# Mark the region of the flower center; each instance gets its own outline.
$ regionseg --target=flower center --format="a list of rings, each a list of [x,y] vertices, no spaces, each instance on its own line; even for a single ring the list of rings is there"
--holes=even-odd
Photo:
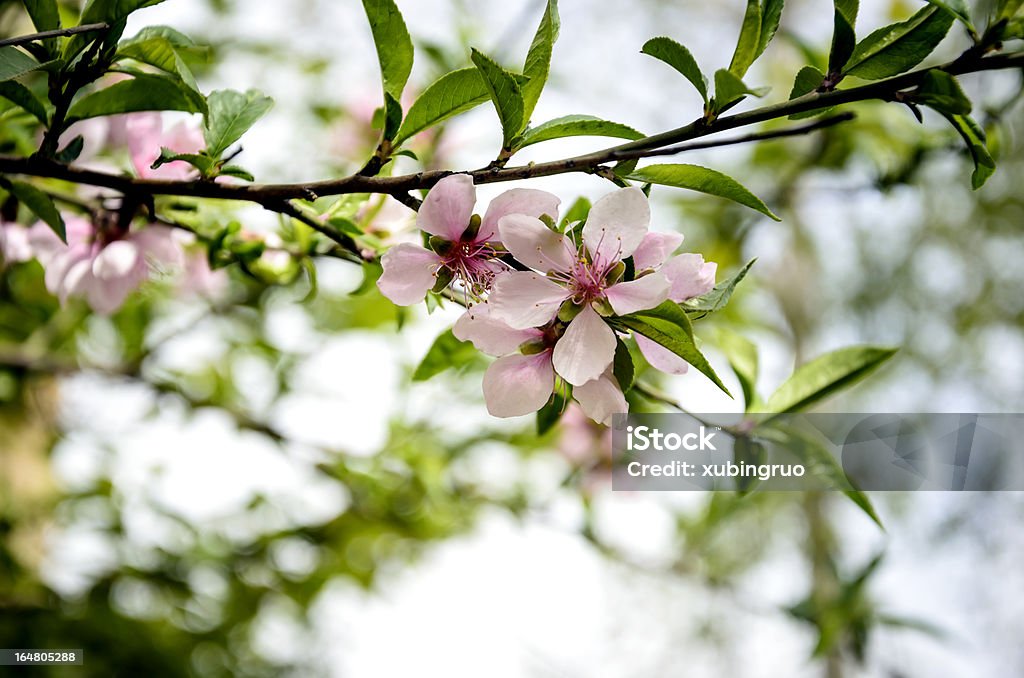
[[[474,298],[478,298],[489,289],[496,273],[501,268],[492,261],[497,255],[496,251],[488,242],[477,242],[462,240],[451,244],[450,248],[442,256],[442,263],[451,273],[453,278],[463,283],[468,293]]]

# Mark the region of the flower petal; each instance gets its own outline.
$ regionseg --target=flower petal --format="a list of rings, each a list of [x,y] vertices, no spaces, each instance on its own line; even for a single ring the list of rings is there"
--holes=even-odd
[[[583,309],[569,324],[565,332],[556,344],[553,353],[553,362],[556,372],[574,386],[581,385],[600,376],[613,361],[616,345],[615,333],[596,312],[590,305],[586,305]]]
[[[452,241],[458,241],[468,226],[473,213],[476,197],[476,191],[471,177],[465,174],[454,174],[441,179],[429,192],[418,212],[417,227],[430,234]]]
[[[647,198],[639,188],[631,187],[617,190],[603,197],[593,205],[582,231],[584,242],[591,254],[605,264],[627,258],[632,255],[647,234],[651,215]]]
[[[668,299],[670,284],[666,278],[660,273],[652,273],[632,281],[618,283],[608,288],[605,294],[616,315],[625,315],[637,311],[653,308]]]
[[[660,268],[674,251],[682,244],[684,238],[683,234],[672,233],[648,232],[644,237],[640,244],[633,253],[634,269],[638,272],[646,270],[656,270]]]
[[[662,271],[671,284],[670,298],[674,301],[680,302],[707,293],[714,287],[717,263],[704,263],[702,255],[689,253],[679,255],[670,259],[663,267]]]
[[[89,304],[96,312],[102,315],[110,315],[120,308],[130,293],[139,287],[146,277],[146,268],[135,268],[135,270],[124,276],[104,279],[94,276],[86,281],[82,290],[85,294]]]
[[[136,243],[143,258],[166,266],[183,267],[185,263],[184,252],[175,231],[169,228],[158,225],[150,225],[142,230],[131,234],[130,240]]]
[[[513,214],[519,214],[537,218],[545,214],[557,220],[560,198],[548,192],[534,189],[511,189],[501,194],[491,201],[483,218],[481,228],[475,240],[483,242],[494,240],[499,232],[499,222],[502,217]]]
[[[597,422],[606,425],[610,425],[614,414],[628,412],[628,404],[618,384],[612,375],[607,372],[600,377],[573,388],[573,396],[587,416]]]
[[[472,342],[475,347],[482,352],[494,356],[503,356],[514,352],[524,343],[543,336],[543,332],[536,329],[514,329],[492,316],[490,303],[484,302],[472,306],[457,320],[452,329],[454,336],[460,340]]]
[[[383,273],[376,283],[382,293],[395,304],[405,306],[416,304],[424,299],[428,290],[436,283],[436,272],[441,260],[435,253],[409,243],[402,243],[387,250],[382,258]]]
[[[570,243],[564,236],[553,231],[537,218],[524,215],[508,215],[499,220],[499,229],[502,242],[517,260],[529,267],[545,273],[554,270],[565,272],[571,269],[575,253]]]
[[[29,237],[29,231],[20,225],[12,223],[0,223],[0,262],[6,264],[27,261],[33,257],[33,253]]]
[[[545,325],[555,317],[561,304],[569,296],[569,292],[559,284],[539,274],[531,272],[514,271],[495,276],[489,300],[493,316],[515,329],[525,329]]]
[[[678,375],[686,374],[690,365],[676,354],[654,341],[642,335],[633,333],[638,347],[644,357],[652,367],[669,374]]]
[[[123,278],[131,274],[138,264],[144,264],[141,258],[139,249],[135,243],[127,240],[120,240],[112,243],[103,248],[92,262],[92,274],[97,278],[107,280]]]
[[[490,414],[497,417],[510,417],[524,415],[538,410],[546,404],[553,390],[554,378],[550,351],[532,355],[512,355],[497,359],[487,370],[483,378],[483,388],[485,403]]]

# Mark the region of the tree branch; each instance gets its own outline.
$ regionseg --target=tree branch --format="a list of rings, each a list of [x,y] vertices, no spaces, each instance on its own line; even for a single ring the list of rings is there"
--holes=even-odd
[[[941,66],[925,68],[850,89],[811,93],[795,99],[708,121],[702,118],[687,125],[635,141],[586,154],[554,161],[502,168],[483,168],[468,172],[476,184],[497,183],[577,172],[596,173],[601,165],[627,157],[644,157],[667,153],[666,148],[702,137],[791,115],[851,103],[876,99],[889,100],[895,93],[919,85],[928,72],[939,69],[955,75],[1024,66],[1024,52],[984,57],[959,58]],[[294,199],[314,200],[318,197],[366,192],[391,195],[406,205],[409,191],[428,189],[453,172],[444,169],[397,176],[353,176],[306,183],[267,184],[224,184],[207,181],[177,181],[135,178],[68,166],[39,156],[23,157],[0,156],[0,173],[59,179],[112,189],[123,194],[171,195],[255,202],[278,212],[282,202]],[[673,154],[712,146],[708,144],[677,148]],[[761,140],[757,134],[744,141]],[[324,234],[337,242],[336,234]],[[733,140],[716,145],[743,142]]]

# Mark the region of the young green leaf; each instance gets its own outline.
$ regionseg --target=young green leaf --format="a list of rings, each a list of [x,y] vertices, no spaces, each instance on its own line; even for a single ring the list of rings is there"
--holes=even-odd
[[[686,311],[700,314],[697,319],[705,315],[722,310],[729,302],[736,287],[745,277],[755,262],[756,258],[749,261],[735,274],[730,278],[715,285],[713,289],[705,294],[683,302],[683,306]]]
[[[762,12],[761,28],[757,51],[755,55],[755,60],[764,52],[777,32],[781,19],[784,4],[784,0],[764,0],[761,8]]]
[[[986,183],[989,177],[995,172],[996,166],[995,161],[988,149],[985,132],[970,116],[949,114],[942,112],[944,116],[963,138],[974,163],[975,168],[972,174],[972,188],[976,190]]]
[[[856,44],[855,26],[859,8],[859,0],[833,0],[834,8],[834,22],[833,35],[828,64],[828,74],[836,74],[841,72],[852,54]]]
[[[188,163],[197,169],[203,177],[209,177],[213,175],[216,164],[214,160],[205,154],[183,153],[176,152],[169,148],[161,147],[160,155],[152,164],[150,169],[157,169],[165,164],[178,161]]]
[[[620,328],[631,330],[656,342],[685,360],[705,375],[724,392],[732,398],[730,393],[696,345],[690,321],[686,313],[675,302],[667,301],[654,308],[615,318],[612,322]]]
[[[232,90],[218,90],[210,93],[208,100],[208,113],[205,120],[204,135],[207,146],[206,152],[211,158],[219,159],[229,146],[239,140],[246,131],[260,118],[269,111],[274,101],[254,89],[243,93]]]
[[[752,411],[759,401],[756,391],[756,384],[759,370],[757,348],[752,342],[736,333],[723,329],[718,334],[718,347],[723,351],[740,383],[744,395],[745,411]]]
[[[621,339],[617,337],[613,363],[613,375],[618,383],[621,390],[625,393],[632,387],[634,380],[635,372],[633,359],[627,346]]]
[[[506,148],[510,147],[512,140],[521,132],[524,122],[524,103],[522,90],[515,77],[481,52],[473,48],[471,57],[482,77],[499,117],[503,133],[503,143]]]
[[[101,116],[144,111],[176,110],[190,112],[202,112],[196,101],[179,83],[162,76],[139,74],[129,80],[122,81],[83,97],[72,106],[69,112],[69,119],[73,121]]]
[[[826,76],[813,66],[804,66],[797,74],[789,97],[790,101],[815,91],[821,86]],[[819,109],[792,114],[788,118],[794,120],[812,117],[823,114],[834,109],[834,107],[827,107],[829,108]]]
[[[472,109],[489,99],[490,94],[482,76],[477,68],[466,68],[447,73],[424,90],[411,106],[395,138],[395,143],[399,144],[414,135],[454,116]]]
[[[67,243],[65,223],[58,209],[51,198],[44,192],[27,183],[11,180],[8,184],[8,190],[23,204],[49,226],[62,242]]]
[[[48,118],[45,106],[27,87],[16,81],[11,80],[6,82],[0,82],[0,96],[14,103],[19,106],[39,120],[44,125],[48,123]]]
[[[628,178],[643,182],[692,190],[728,199],[753,209],[777,221],[782,221],[760,199],[735,180],[721,172],[696,165],[684,164],[659,164],[640,168],[629,174]]]
[[[760,43],[762,17],[760,0],[747,0],[747,5],[738,40],[728,70],[739,78],[743,77],[757,56]]]
[[[938,70],[929,70],[923,77],[921,84],[914,93],[915,102],[926,105],[942,113],[953,115],[969,115],[972,109],[972,103],[963,91],[955,77],[944,71]]]
[[[715,112],[721,112],[737,102],[745,96],[749,94],[760,98],[769,92],[769,88],[761,88],[751,89],[738,77],[730,71],[725,69],[719,69],[715,74],[715,89],[714,108]]]
[[[538,435],[541,436],[551,430],[565,412],[568,398],[561,390],[556,390],[551,396],[547,403],[537,412],[536,426]]]
[[[400,100],[412,68],[414,56],[413,44],[401,14],[393,0],[363,0],[363,4],[371,29],[381,70],[384,92],[390,94],[396,101]]]
[[[80,18],[80,25],[95,23],[107,23],[111,27],[105,32],[94,32],[75,35],[69,40],[64,49],[64,61],[69,61],[91,42],[95,40],[101,40],[111,45],[119,39],[125,27],[125,21],[130,14],[141,9],[159,4],[165,0],[89,0],[83,8]]]
[[[573,224],[587,220],[592,204],[586,197],[578,197],[565,213],[563,218],[559,225],[559,231],[563,233]]]
[[[796,369],[790,378],[781,385],[777,391],[770,396],[766,404],[765,411],[771,413],[784,413],[801,411],[837,391],[847,387],[866,376],[895,354],[896,349],[872,346],[854,346],[837,350],[818,357]]]
[[[11,80],[26,74],[41,67],[40,63],[24,52],[14,46],[5,46],[0,48],[0,82]]]
[[[923,61],[943,39],[951,26],[953,19],[950,14],[933,6],[924,7],[908,20],[880,28],[858,43],[843,70],[844,74],[871,80],[886,78],[906,71]]]
[[[522,128],[528,124],[549,75],[553,46],[557,39],[560,27],[557,0],[547,0],[545,12],[529,49],[524,65],[523,74],[530,79],[522,86],[523,108],[523,117]]]
[[[694,58],[687,48],[669,37],[656,37],[649,40],[643,45],[641,52],[660,60],[672,67],[690,81],[700,94],[706,105],[708,101],[707,81]]]
[[[527,129],[518,145],[519,148],[554,139],[578,136],[598,136],[636,140],[645,137],[642,133],[626,125],[600,119],[592,116],[582,115],[569,115],[546,122],[536,127]]]
[[[450,329],[438,335],[425,356],[416,369],[412,377],[413,381],[425,381],[450,368],[463,366],[475,359],[478,354],[470,343],[461,341],[455,337]]]
[[[1024,0],[999,0],[996,11],[996,20],[1010,19],[1014,18],[1021,9],[1024,8]]]

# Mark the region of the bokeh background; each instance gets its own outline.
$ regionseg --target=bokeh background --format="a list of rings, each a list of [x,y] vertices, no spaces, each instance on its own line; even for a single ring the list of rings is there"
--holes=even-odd
[[[538,439],[532,421],[488,418],[479,392],[483,358],[419,383],[410,378],[435,337],[458,316],[458,308],[399,313],[346,262],[321,259],[314,299],[304,276],[289,285],[265,285],[231,270],[205,299],[185,298],[153,283],[110,320],[41,297],[37,264],[0,271],[0,338],[35,361],[0,360],[0,647],[84,647],[84,668],[39,670],[36,675],[615,676],[1024,676],[1024,498],[1016,493],[873,493],[884,531],[839,494],[613,494],[606,477],[606,434],[570,411],[560,427]],[[890,344],[902,350],[881,372],[826,407],[853,412],[1020,412],[1024,399],[1024,154],[1019,73],[985,73],[962,78],[999,147],[999,170],[980,192],[969,190],[970,163],[953,132],[933,115],[921,126],[901,106],[856,104],[857,121],[811,137],[696,153],[685,160],[727,171],[767,200],[781,224],[712,197],[654,190],[654,228],[684,232],[688,245],[729,275],[751,257],[759,260],[727,311],[697,328],[715,365],[726,365],[713,340],[718,329],[734,330],[758,343],[762,368],[759,389],[770,393],[801,361],[851,343]],[[361,5],[354,0],[172,0],[133,15],[126,35],[147,24],[169,24],[211,48],[207,62],[195,64],[202,89],[258,87],[276,100],[275,109],[244,138],[244,164],[264,181],[301,181],[352,172],[374,147],[370,118],[380,102],[376,61]],[[608,3],[564,0],[552,75],[534,119],[586,112],[654,133],[697,118],[701,101],[676,72],[638,52],[647,38],[667,34],[688,46],[707,72],[728,64],[744,4],[741,0]],[[399,2],[419,50],[411,84],[421,89],[441,73],[467,64],[470,44],[512,65],[522,60],[544,5],[536,0]],[[798,68],[827,49],[833,8],[823,0],[789,0],[779,37],[747,78],[784,98]],[[482,105],[418,144],[421,159],[433,166],[464,169],[486,165],[500,141],[493,110]],[[698,373],[660,381],[663,390],[693,411],[730,412],[738,408]],[[530,182],[563,198],[598,197],[612,188],[595,177],[564,176]],[[911,14],[917,2],[864,0],[859,32]],[[274,214],[223,204],[215,216],[267,234],[283,227]],[[412,227],[412,212],[397,204],[382,204],[365,218],[383,235]],[[525,150],[522,160],[555,158],[601,145],[586,139],[551,142]],[[0,2],[0,35],[30,32],[17,2]],[[956,27],[931,60],[953,57],[968,44]],[[508,187],[480,187],[482,202]]]

